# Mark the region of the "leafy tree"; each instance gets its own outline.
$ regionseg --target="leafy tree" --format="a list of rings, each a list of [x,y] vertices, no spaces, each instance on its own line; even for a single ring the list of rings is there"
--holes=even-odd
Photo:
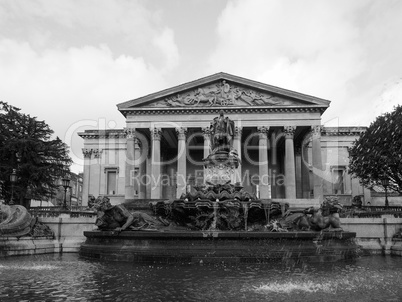
[[[14,203],[29,206],[29,199],[45,199],[54,193],[59,186],[57,180],[66,174],[72,161],[68,154],[68,146],[57,137],[54,139],[51,138],[53,132],[45,122],[37,120],[37,118],[20,112],[20,109],[0,101],[0,183],[1,185],[0,198],[9,201],[11,193],[11,187],[10,176],[14,168],[17,174],[17,180],[14,187]]]
[[[356,141],[349,151],[350,165],[349,163],[350,172],[360,179],[363,185],[370,187],[374,185],[381,185],[381,179],[388,179],[389,183],[388,187],[392,190],[402,193],[402,106],[399,105],[391,112],[378,117]]]

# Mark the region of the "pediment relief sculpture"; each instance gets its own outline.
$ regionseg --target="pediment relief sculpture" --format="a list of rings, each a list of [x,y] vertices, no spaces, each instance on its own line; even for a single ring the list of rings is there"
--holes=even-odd
[[[296,105],[301,103],[283,98],[267,93],[245,88],[234,84],[230,84],[224,80],[218,83],[196,88],[184,93],[179,93],[146,105],[146,107],[221,107],[244,106],[259,106]]]

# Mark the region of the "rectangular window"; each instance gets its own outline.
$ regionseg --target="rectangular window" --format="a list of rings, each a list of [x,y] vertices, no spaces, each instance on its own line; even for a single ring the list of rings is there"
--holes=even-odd
[[[107,194],[110,195],[115,195],[117,190],[117,171],[107,171],[106,176],[107,174]]]
[[[333,194],[344,194],[345,192],[345,188],[344,179],[345,169],[340,168],[336,168],[332,170],[332,176],[333,190]]]

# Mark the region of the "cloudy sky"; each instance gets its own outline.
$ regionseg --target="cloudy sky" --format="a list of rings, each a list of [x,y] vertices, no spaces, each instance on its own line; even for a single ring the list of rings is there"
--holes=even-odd
[[[0,99],[46,121],[59,137],[71,146],[75,172],[80,172],[82,140],[75,134],[83,129],[124,127],[124,117],[116,110],[116,104],[173,86],[219,72],[224,72],[330,100],[331,105],[322,118],[323,125],[367,126],[379,115],[402,103],[402,0],[242,0],[129,0],[0,0]]]

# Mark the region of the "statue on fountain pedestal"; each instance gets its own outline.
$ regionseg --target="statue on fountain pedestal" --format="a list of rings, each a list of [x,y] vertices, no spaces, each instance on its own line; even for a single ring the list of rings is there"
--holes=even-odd
[[[220,151],[224,151],[229,152],[231,148],[233,143],[234,131],[234,122],[227,117],[224,117],[224,113],[222,109],[220,112],[220,116],[215,118],[211,124],[211,134],[212,150],[212,154]]]
[[[221,109],[219,117],[216,117],[211,123],[210,129],[211,141],[211,153],[208,157],[204,159],[204,166],[206,169],[205,177],[204,179],[205,183],[220,184],[224,184],[228,182],[235,182],[235,171],[238,167],[240,163],[237,151],[233,147],[233,141],[235,130],[234,122],[227,117],[225,117],[223,112]]]

